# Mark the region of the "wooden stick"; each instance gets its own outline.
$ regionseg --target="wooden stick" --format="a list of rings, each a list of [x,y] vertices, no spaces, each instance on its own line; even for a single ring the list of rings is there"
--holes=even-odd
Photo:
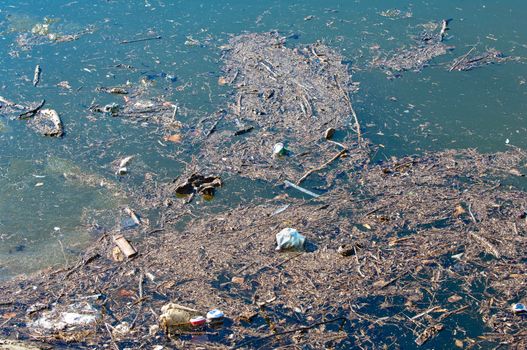
[[[35,68],[33,80],[33,86],[35,86],[35,87],[39,84],[40,80],[40,78],[42,70],[40,66],[40,65],[37,64]]]
[[[448,20],[443,19],[441,23],[442,25],[440,32],[440,41],[443,41],[444,36],[446,32],[448,29]]]
[[[319,195],[301,187],[287,180],[284,181],[285,184],[294,188],[298,190],[315,198],[317,198],[321,196]]]
[[[460,313],[470,307],[469,306],[468,304],[457,309],[447,312],[443,314],[438,318],[438,322],[440,322],[454,314]]]
[[[343,149],[347,149],[347,147],[341,143],[331,140],[327,139],[329,140],[326,140],[326,141],[334,144],[342,148]]]
[[[421,317],[426,315],[435,310],[439,308],[439,306],[435,306],[431,308],[414,316],[410,318],[410,320],[414,320]]]
[[[269,66],[262,61],[259,61],[260,64],[269,71],[271,75],[275,78],[277,77],[277,75],[271,67],[273,66],[269,63],[267,62],[265,62],[269,64]]]
[[[365,276],[360,269],[360,260],[358,256],[358,253],[356,249],[356,245],[353,245],[353,248],[356,261],[357,265],[357,272],[358,272],[360,276],[364,278]]]
[[[300,104],[299,102],[302,111],[303,113],[306,117],[307,119],[308,117],[308,115],[305,107],[302,101],[300,101]]]
[[[14,106],[22,107],[13,102],[1,96],[0,97],[0,103],[2,103],[9,107],[16,107]]]
[[[485,251],[490,254],[494,256],[495,258],[500,259],[501,255],[494,245],[492,244],[485,238],[470,231],[469,235],[481,245],[482,245]]]
[[[449,70],[449,72],[450,72],[456,68],[464,59],[466,59],[471,52],[475,49],[476,45],[474,45],[467,53],[460,58],[456,60]]]
[[[139,299],[142,299],[143,297],[143,287],[144,275],[145,274],[141,273],[139,279],[139,288],[138,286],[139,294]]]
[[[24,119],[33,117],[44,105],[46,101],[44,100],[42,100],[36,107],[20,114],[18,117],[20,119]]]
[[[308,171],[297,181],[297,185],[299,185],[310,175],[315,172],[319,171],[323,169],[334,161],[339,158],[347,152],[347,149],[344,149],[339,152],[336,155],[326,162],[319,167]]]
[[[213,133],[216,131],[216,128],[219,123],[223,118],[223,116],[222,116],[218,119],[217,119],[208,131],[205,136],[205,138],[207,138]]]
[[[69,264],[67,257],[64,250],[64,247],[60,239],[58,239],[58,242],[61,248],[62,253],[65,261],[65,266],[68,266]]]
[[[140,42],[152,40],[158,40],[162,38],[161,36],[156,36],[154,37],[149,37],[136,39],[130,40],[124,40],[119,43],[121,44],[127,44]]]
[[[351,100],[348,94],[346,93],[345,95],[347,98],[350,110],[354,119],[355,127],[357,135],[358,143],[360,147],[361,144],[361,133],[360,126],[357,115],[352,105]]]
[[[301,94],[301,97],[304,102],[306,107],[308,110],[309,117],[310,115],[312,118],[314,114],[313,111],[311,104],[304,94]]]
[[[242,105],[241,107],[242,100],[242,96],[241,93],[238,97],[237,102],[237,115],[240,116],[241,116],[241,111]]]
[[[68,271],[65,276],[64,278],[68,277],[81,267],[86,265],[90,263],[96,259],[100,257],[101,256],[97,253],[85,259],[80,260],[79,262],[68,270],[65,270],[66,271]],[[64,272],[63,268],[60,270],[51,273],[52,275],[56,273],[63,272]]]
[[[353,118],[354,118],[355,130],[356,134],[357,132],[357,136],[359,147],[361,143],[361,133],[360,126],[357,115],[352,105],[351,98],[350,98],[348,93],[342,88],[338,80],[336,75],[333,75],[334,79],[339,90],[342,92],[347,103]]]
[[[238,76],[240,72],[241,71],[237,70],[233,78],[230,80],[229,85],[230,85],[235,81]]]
[[[469,204],[468,207],[469,213],[474,224],[477,224],[477,221],[471,210],[471,204]]]

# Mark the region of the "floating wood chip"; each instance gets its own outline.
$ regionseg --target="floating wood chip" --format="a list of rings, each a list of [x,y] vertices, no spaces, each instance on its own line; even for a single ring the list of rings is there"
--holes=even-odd
[[[469,235],[476,241],[481,244],[481,245],[488,254],[492,255],[496,258],[498,259],[502,256],[501,255],[495,246],[492,244],[485,238],[470,231]]]
[[[415,343],[420,346],[422,345],[431,338],[433,337],[440,331],[444,328],[442,324],[438,323],[427,328],[415,339]]]
[[[510,175],[521,177],[525,177],[525,174],[521,173],[518,169],[511,169],[508,171]]]
[[[41,73],[42,71],[40,65],[36,65],[34,73],[33,84],[35,87],[39,84],[40,80]]]
[[[456,294],[455,294],[451,296],[448,299],[447,298],[448,302],[453,303],[461,300],[462,298],[462,297]]]
[[[123,235],[118,235],[113,237],[113,239],[115,243],[119,248],[124,255],[128,258],[130,258],[138,254],[137,253],[137,252]]]
[[[179,134],[176,134],[172,135],[168,135],[163,138],[164,141],[167,141],[177,143],[181,142],[182,138],[183,137]]]
[[[128,156],[126,157],[121,160],[120,159],[119,168],[121,168],[127,166],[129,162],[133,159],[133,156]]]
[[[129,93],[128,92],[126,89],[118,87],[113,87],[108,90],[108,93],[115,94],[120,94],[124,95]]]
[[[454,217],[458,217],[465,213],[466,212],[462,205],[460,204],[459,204],[455,206],[454,213],[453,212]]]
[[[334,135],[336,130],[333,128],[328,128],[324,133],[324,138],[330,140],[328,139],[332,139]]]

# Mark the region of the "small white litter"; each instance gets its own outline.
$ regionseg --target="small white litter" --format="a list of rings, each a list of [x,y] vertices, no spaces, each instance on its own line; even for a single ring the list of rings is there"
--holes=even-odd
[[[293,249],[299,250],[303,249],[305,241],[305,237],[299,233],[296,229],[290,228],[285,228],[279,232],[276,236],[276,240],[277,244],[276,250]]]
[[[98,318],[100,318],[100,312],[88,303],[86,302],[80,302],[67,306],[56,306],[50,311],[44,311],[40,318],[29,324],[30,327],[52,330],[63,330],[63,329],[89,325],[96,322]]]

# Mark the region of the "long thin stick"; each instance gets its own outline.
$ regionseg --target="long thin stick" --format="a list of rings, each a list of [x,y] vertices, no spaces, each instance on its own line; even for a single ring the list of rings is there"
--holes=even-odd
[[[156,36],[154,37],[150,37],[137,39],[131,40],[124,40],[119,43],[121,44],[127,44],[140,42],[152,40],[158,40],[162,38],[161,36]]]
[[[44,100],[42,100],[36,107],[29,110],[20,114],[18,117],[20,119],[30,118],[34,116],[44,105],[46,101]]]
[[[59,246],[60,244],[61,249],[65,262],[65,266],[68,266],[69,264],[69,262],[65,253],[63,245],[61,241],[59,240],[58,239]]]
[[[361,142],[361,133],[360,126],[357,115],[352,105],[351,100],[347,92],[345,95],[349,105],[350,110],[354,119],[355,127],[357,135],[357,138],[359,146],[360,146]]]
[[[39,84],[40,80],[40,78],[42,70],[40,66],[40,65],[37,64],[35,68],[33,82],[33,86],[35,86],[35,87]]]
[[[454,314],[460,313],[470,307],[468,306],[470,305],[466,305],[459,308],[445,313],[440,316],[439,315],[438,322],[440,322]]]
[[[462,61],[467,58],[474,49],[475,49],[476,45],[474,45],[465,55],[460,58],[456,60],[449,70],[449,72],[450,72],[456,68]]]
[[[317,198],[321,196],[317,194],[310,191],[295,184],[287,180],[284,181],[285,184],[294,188],[298,190],[315,198]]]
[[[421,317],[426,315],[435,310],[439,308],[439,306],[435,306],[431,308],[414,316],[410,318],[410,320],[414,320]]]
[[[327,166],[334,161],[339,158],[347,152],[347,149],[344,149],[339,152],[333,157],[329,160],[320,166],[320,167],[312,169],[308,171],[297,181],[297,185],[299,185],[310,175],[315,172],[319,171],[323,169]]]
[[[354,118],[354,122],[359,146],[360,146],[361,142],[361,133],[360,126],[357,115],[352,105],[351,98],[350,98],[348,93],[342,88],[338,80],[336,75],[333,76],[338,89],[343,93],[343,94],[347,103],[353,118]]]
[[[448,24],[449,20],[447,20],[443,19],[441,23],[440,38],[440,40],[438,41],[442,42],[446,33],[446,32],[449,28],[448,29]]]

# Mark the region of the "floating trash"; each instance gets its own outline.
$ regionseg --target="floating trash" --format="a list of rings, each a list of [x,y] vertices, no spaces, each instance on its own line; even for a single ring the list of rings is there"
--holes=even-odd
[[[328,140],[332,139],[336,131],[334,128],[328,128],[324,133],[324,138]]]
[[[213,309],[207,313],[206,317],[209,322],[217,322],[223,320],[224,316],[224,314],[221,310],[215,309]]]
[[[103,108],[103,112],[109,114],[114,115],[118,113],[119,109],[120,108],[118,104],[114,103],[110,103],[112,104],[105,105]]]
[[[128,171],[127,167],[122,167],[120,168],[116,171],[116,175],[121,176],[127,175]]]
[[[512,305],[512,309],[513,313],[518,314],[526,313],[527,312],[527,308],[524,304],[520,303],[516,303]]]
[[[305,241],[305,237],[299,233],[296,229],[289,228],[285,228],[276,235],[277,246],[275,250],[295,249],[299,250],[303,248]]]
[[[189,321],[191,325],[197,327],[197,326],[201,326],[205,324],[207,320],[205,317],[201,316],[197,316],[190,319]]]
[[[183,326],[188,325],[191,319],[199,315],[197,310],[186,307],[178,304],[172,303],[168,303],[161,308],[162,313],[159,320],[160,326],[166,331],[172,327]]]
[[[51,330],[61,330],[76,327],[88,326],[96,322],[101,316],[100,312],[87,302],[81,302],[64,307],[58,306],[50,311],[45,311],[40,318],[30,323],[30,327]]]
[[[123,322],[114,327],[112,334],[113,336],[118,338],[127,336],[131,331],[131,328],[128,322]]]
[[[273,147],[273,156],[277,157],[278,156],[283,156],[287,154],[287,150],[285,147],[284,143],[283,143],[279,142],[281,143],[276,143]]]

